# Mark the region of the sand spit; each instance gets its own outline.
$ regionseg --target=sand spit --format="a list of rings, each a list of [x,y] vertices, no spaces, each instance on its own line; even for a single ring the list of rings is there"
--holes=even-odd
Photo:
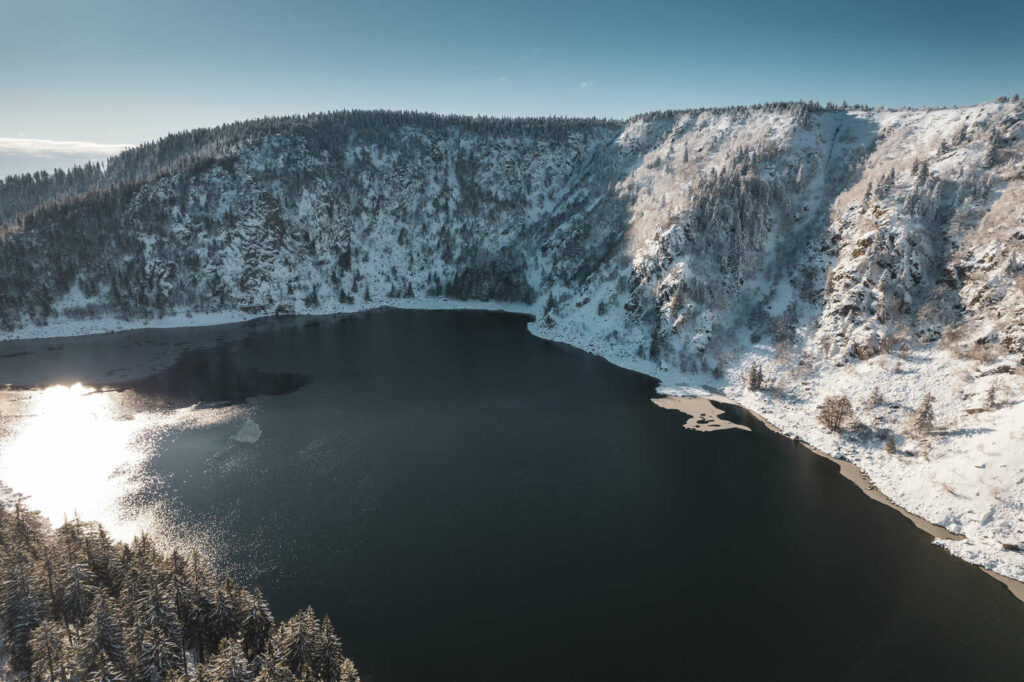
[[[750,431],[749,427],[729,421],[723,418],[725,412],[714,405],[707,397],[699,396],[667,396],[651,400],[660,407],[681,412],[690,417],[683,425],[686,429],[703,432],[709,432],[732,429],[737,429]]]

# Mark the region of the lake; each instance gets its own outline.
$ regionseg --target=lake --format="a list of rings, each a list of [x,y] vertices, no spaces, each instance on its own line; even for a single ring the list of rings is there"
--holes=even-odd
[[[763,427],[743,409],[723,405],[729,418],[752,429],[702,433],[682,429],[686,416],[651,404],[657,382],[578,350],[530,336],[526,317],[499,313],[388,310],[350,316],[273,319],[222,327],[137,331],[111,335],[0,343],[0,384],[18,385],[0,400],[0,478],[56,521],[74,512],[106,522],[121,537],[143,529],[171,545],[205,545],[225,570],[262,589],[279,619],[310,603],[333,620],[346,649],[367,680],[651,680],[1024,679],[1024,607],[1001,584],[943,551],[898,512],[868,499],[829,462]]]

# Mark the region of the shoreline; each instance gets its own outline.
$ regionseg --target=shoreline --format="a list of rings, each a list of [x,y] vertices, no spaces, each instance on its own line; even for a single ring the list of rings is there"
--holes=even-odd
[[[174,329],[195,328],[239,324],[259,320],[280,318],[317,317],[356,314],[389,309],[412,310],[466,310],[487,311],[536,316],[532,306],[522,303],[510,303],[440,298],[402,299],[395,298],[384,302],[373,301],[348,304],[340,304],[315,310],[277,314],[270,312],[252,313],[239,310],[207,313],[178,312],[159,317],[126,320],[112,317],[77,320],[62,319],[43,326],[27,325],[14,330],[0,332],[0,343],[23,341],[48,340],[108,334],[149,329]]]
[[[814,447],[802,439],[791,438],[759,413],[727,397],[718,394],[699,397],[664,396],[652,399],[652,403],[664,409],[681,412],[691,418],[683,427],[690,428],[690,424],[707,414],[701,403],[717,403],[733,405],[742,409],[753,417],[768,430],[801,446],[809,452],[836,464],[840,475],[852,482],[867,497],[896,511],[909,520],[919,529],[932,536],[933,540],[964,540],[966,536],[955,533],[899,506],[877,488],[866,474],[852,462],[834,457]],[[1004,585],[1015,598],[1024,603],[1024,583],[950,554],[954,557],[978,569]],[[750,429],[744,426],[715,417],[720,424],[712,428],[692,428],[699,431],[714,431],[731,428]]]
[[[814,447],[803,439],[789,436],[758,412],[720,393],[713,387],[698,389],[703,384],[697,376],[691,376],[690,389],[682,394],[659,393],[652,401],[661,408],[680,412],[690,417],[683,427],[706,432],[735,428],[750,429],[722,418],[723,413],[714,403],[734,405],[749,413],[765,428],[802,446],[812,453],[837,464],[841,475],[856,485],[861,492],[873,500],[894,509],[935,540],[964,540],[966,536],[955,533],[899,506],[877,488],[866,473],[849,460],[834,457]],[[383,302],[364,302],[336,306],[331,309],[290,313],[281,317],[319,317],[356,314],[388,309],[411,310],[456,310],[500,312],[528,316],[527,331],[540,339],[563,344],[599,357],[618,367],[643,374],[663,386],[669,382],[680,382],[683,376],[671,373],[658,374],[655,364],[624,357],[606,348],[577,343],[569,335],[545,333],[539,326],[537,310],[530,304],[435,298],[420,299],[396,299]],[[47,327],[26,327],[10,332],[0,332],[0,343],[78,337],[157,328],[189,328],[237,324],[260,319],[273,319],[276,315],[232,311],[217,313],[178,313],[155,319],[121,320],[114,319],[68,320]],[[1024,583],[951,553],[959,559],[979,569],[1002,584],[1024,604]]]
[[[662,408],[677,411],[690,416],[689,420],[683,424],[683,428],[700,432],[712,432],[731,429],[736,429],[750,431],[749,427],[735,423],[723,418],[724,412],[716,407],[711,400],[712,396],[665,396],[658,398],[651,399],[652,403]]]

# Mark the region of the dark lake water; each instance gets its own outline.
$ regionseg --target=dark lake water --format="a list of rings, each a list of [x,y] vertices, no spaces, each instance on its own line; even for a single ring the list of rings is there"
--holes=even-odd
[[[180,359],[171,368],[131,385],[169,410],[183,403],[241,401],[263,434],[255,444],[229,441],[238,423],[167,428],[156,437],[134,504],[160,500],[165,511],[160,523],[172,529],[198,524],[222,540],[223,563],[263,590],[279,618],[309,604],[331,616],[353,660],[369,680],[911,680],[1024,679],[1024,607],[1000,584],[941,550],[900,514],[866,498],[829,463],[761,427],[741,409],[727,408],[730,417],[751,427],[751,432],[698,433],[682,429],[685,416],[653,405],[655,382],[582,352],[530,336],[523,317],[495,313],[385,311],[356,316],[263,322],[224,329],[148,331],[78,342],[0,344],[0,352],[39,351],[0,362],[0,384],[86,377],[101,364],[136,362],[113,348],[119,343],[143,357],[150,346]]]

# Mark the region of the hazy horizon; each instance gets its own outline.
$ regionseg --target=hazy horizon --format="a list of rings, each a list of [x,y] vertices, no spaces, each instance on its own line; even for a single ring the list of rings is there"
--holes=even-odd
[[[8,176],[42,171],[51,172],[57,169],[65,169],[88,163],[102,163],[126,149],[158,140],[163,137],[193,128],[182,128],[167,131],[157,137],[125,143],[101,143],[82,141],[0,137],[0,179]],[[912,107],[908,106],[866,105],[875,109],[937,108],[956,108],[972,106],[982,102],[972,102],[960,104]],[[266,117],[301,116],[318,112],[295,112],[288,114],[271,114],[219,122],[213,126]],[[472,114],[460,112],[418,111],[430,115],[478,116],[500,118],[497,114]],[[754,106],[765,102],[752,102],[747,104],[717,105],[709,108],[726,108],[732,106]],[[851,107],[864,105],[864,103],[846,102]],[[595,117],[621,120],[629,117]],[[555,116],[560,114],[534,115],[534,117]],[[1012,95],[998,95],[992,100]],[[648,113],[648,111],[639,111],[632,115]],[[827,102],[810,99],[823,105]],[[676,107],[669,110],[678,110],[683,108]],[[193,126],[199,128],[209,126]]]
[[[1024,6],[999,0],[978,0],[967,13],[950,0],[934,2],[872,0],[854,5],[824,5],[807,0],[787,0],[769,4],[732,0],[711,4],[692,1],[640,0],[627,7],[608,1],[474,3],[466,0],[419,3],[412,0],[348,1],[300,0],[285,7],[270,1],[186,1],[159,5],[110,0],[97,7],[65,0],[30,3],[0,0],[0,20],[12,29],[0,45],[0,86],[14,103],[0,112],[0,176],[107,158],[104,149],[84,156],[61,150],[70,141],[109,148],[154,140],[172,132],[259,117],[345,109],[394,109],[495,116],[588,116],[620,118],[647,111],[804,100],[862,103],[885,108],[968,105],[1024,91],[1024,43],[1018,38],[1024,23]],[[36,149],[17,140],[40,140]]]

